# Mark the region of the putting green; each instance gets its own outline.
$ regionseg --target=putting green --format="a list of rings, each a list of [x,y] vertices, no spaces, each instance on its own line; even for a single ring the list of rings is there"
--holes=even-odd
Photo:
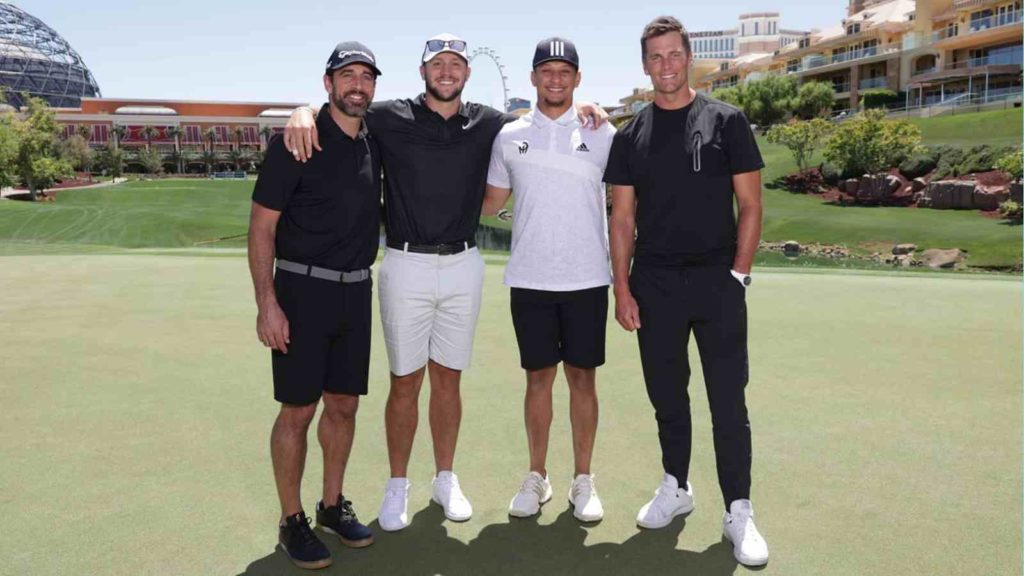
[[[255,312],[244,258],[86,254],[0,257],[0,346],[3,350],[0,487],[0,574],[300,574],[275,549],[277,508],[268,454],[268,433],[277,408],[271,397],[269,357],[254,337]],[[752,377],[748,397],[754,436],[754,495],[758,523],[772,550],[766,574],[1020,574],[1021,568],[1021,288],[1017,279],[761,271],[749,293]],[[510,522],[505,509],[526,468],[526,452],[521,409],[523,383],[499,265],[489,266],[473,368],[464,377],[464,416],[456,469],[477,513],[470,522],[453,525],[427,504],[432,465],[425,401],[410,472],[412,527],[401,534],[376,533],[377,543],[366,550],[348,550],[329,539],[336,563],[322,574],[741,574],[720,534],[721,512],[706,399],[695,352],[693,362],[694,450],[691,478],[697,497],[697,510],[662,531],[640,531],[633,525],[637,509],[649,498],[661,475],[655,424],[643,387],[634,338],[609,321],[608,364],[598,373],[602,413],[594,466],[607,515],[601,524],[583,529],[565,510],[571,459],[565,385],[558,384],[549,466],[556,496],[536,520]],[[379,325],[375,327],[370,395],[363,402],[345,490],[366,522],[374,520],[387,473],[382,414],[387,388],[386,362]],[[310,511],[319,495],[321,464],[313,433],[302,500]]]

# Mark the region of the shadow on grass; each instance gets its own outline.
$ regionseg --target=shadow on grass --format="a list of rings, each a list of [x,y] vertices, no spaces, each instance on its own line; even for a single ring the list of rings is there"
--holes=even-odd
[[[576,520],[567,506],[551,525],[539,525],[535,519],[509,519],[505,522],[486,526],[468,545],[448,536],[441,508],[429,505],[416,513],[409,528],[397,533],[384,533],[376,522],[370,524],[377,541],[369,548],[358,550],[344,548],[337,539],[318,533],[332,551],[334,564],[316,574],[386,574],[423,576],[516,575],[611,575],[657,573],[700,576],[724,576],[734,574],[738,566],[732,554],[731,545],[724,539],[701,552],[677,550],[676,546],[685,526],[685,518],[678,518],[664,530],[640,531],[621,544],[604,543],[585,546],[588,529]],[[274,551],[252,562],[240,576],[298,575],[312,573],[293,566],[281,551]],[[549,513],[554,507],[550,504],[545,508]]]

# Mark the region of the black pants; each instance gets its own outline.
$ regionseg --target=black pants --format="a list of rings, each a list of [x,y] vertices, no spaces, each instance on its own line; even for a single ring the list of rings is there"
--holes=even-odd
[[[682,269],[669,269],[635,265],[630,276],[631,291],[639,306],[641,326],[638,335],[642,366],[649,398],[655,410],[665,472],[674,475],[683,487],[687,479],[691,453],[692,426],[687,388],[690,374],[687,352],[690,333],[694,333],[700,355],[712,417],[714,445],[719,482],[726,508],[735,499],[750,498],[751,438],[744,391],[748,378],[747,331],[745,288],[731,276],[728,265]]]

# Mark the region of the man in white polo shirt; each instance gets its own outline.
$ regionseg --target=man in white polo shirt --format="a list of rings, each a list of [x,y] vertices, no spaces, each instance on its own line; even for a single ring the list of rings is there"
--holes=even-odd
[[[545,465],[552,414],[552,386],[561,361],[570,389],[570,412],[575,460],[569,499],[577,520],[596,523],[604,516],[590,469],[598,419],[598,402],[596,392],[596,368],[604,363],[608,297],[610,280],[605,195],[602,179],[615,129],[608,123],[595,130],[584,129],[573,107],[573,94],[580,81],[578,54],[573,43],[560,37],[540,41],[535,51],[531,81],[537,90],[537,107],[522,118],[504,126],[493,144],[483,213],[496,214],[514,190],[514,213],[511,256],[505,272],[505,282],[511,289],[511,310],[523,367],[527,376],[525,409],[530,465],[528,474],[509,506],[509,515],[520,517],[534,516],[553,493]]]

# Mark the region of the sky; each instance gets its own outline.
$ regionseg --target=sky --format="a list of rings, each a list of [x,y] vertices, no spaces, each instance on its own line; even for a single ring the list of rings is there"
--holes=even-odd
[[[38,0],[12,3],[48,24],[69,42],[93,72],[104,97],[298,103],[321,103],[325,96],[321,79],[325,62],[338,41],[359,40],[373,49],[382,75],[377,84],[376,99],[412,97],[424,90],[418,67],[424,41],[435,33],[450,32],[465,38],[471,49],[485,46],[495,51],[504,65],[510,96],[536,100],[528,76],[536,42],[551,36],[563,36],[575,42],[581,59],[582,80],[576,98],[613,106],[636,87],[649,84],[640,64],[639,37],[646,22],[662,14],[677,16],[690,31],[734,28],[741,12],[780,11],[780,28],[803,30],[833,26],[846,15],[844,0],[727,0],[674,2],[654,1],[638,4],[627,0],[579,2],[393,2],[222,0],[129,3],[100,0]],[[477,57],[463,98],[499,107],[502,101],[501,76],[493,60]]]

